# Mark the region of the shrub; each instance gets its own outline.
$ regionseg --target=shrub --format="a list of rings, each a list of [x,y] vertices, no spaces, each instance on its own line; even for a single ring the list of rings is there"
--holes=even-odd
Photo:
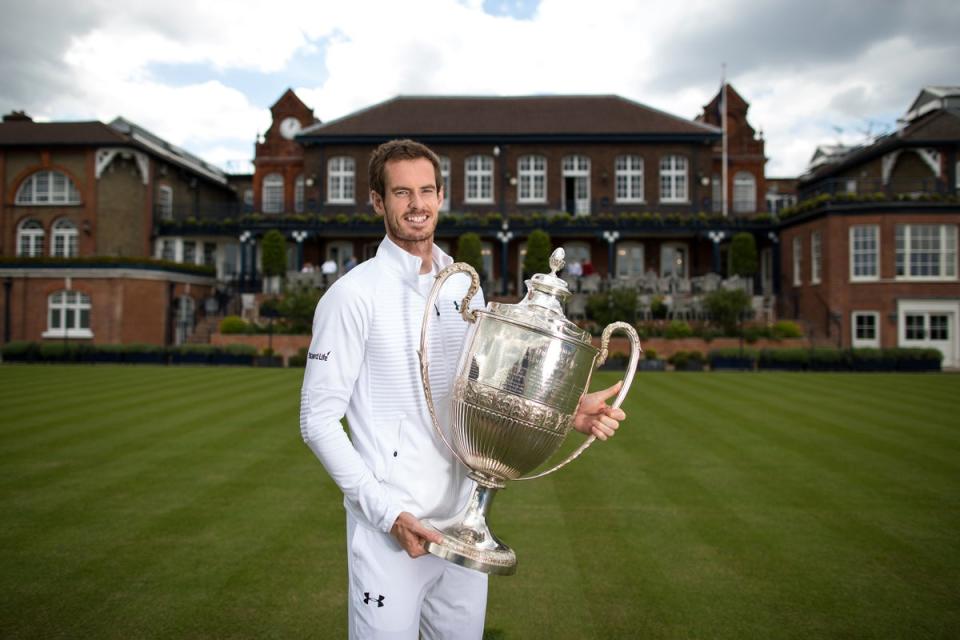
[[[222,319],[219,326],[219,330],[221,334],[242,334],[250,332],[248,323],[238,316],[232,315]]]
[[[636,318],[637,302],[636,290],[626,288],[612,290],[607,293],[592,294],[587,301],[587,316],[603,327],[613,322],[620,321],[631,322]]]
[[[476,272],[481,275],[481,280],[484,280],[482,252],[482,243],[478,234],[474,233],[465,233],[459,237],[456,254],[457,261],[466,263],[473,267]]]
[[[693,330],[689,323],[683,320],[672,320],[665,330],[665,336],[670,339],[676,339],[687,338],[693,336]]]
[[[806,368],[809,361],[809,351],[805,349],[766,349],[761,351],[758,357],[758,367],[765,369],[802,369]]]
[[[552,251],[552,246],[550,236],[544,231],[540,229],[536,229],[528,236],[527,243],[527,252],[524,258],[523,265],[523,272],[528,275],[540,273],[547,273],[550,271],[549,264],[549,258]]]
[[[743,327],[743,338],[749,343],[754,343],[761,338],[765,338],[770,336],[770,329],[764,325],[754,323]]]
[[[651,315],[653,319],[661,320],[666,318],[668,312],[668,308],[666,304],[663,296],[656,295],[651,301]]]
[[[27,360],[35,358],[38,354],[39,350],[39,346],[37,343],[28,341],[13,341],[2,346],[2,354],[5,359],[16,360]]]
[[[658,355],[656,349],[649,348],[644,351],[644,356],[646,360],[658,360]]]
[[[799,338],[803,336],[803,333],[799,325],[795,322],[788,320],[779,320],[771,327],[771,337],[776,339],[793,338]]]
[[[704,300],[706,309],[716,323],[720,325],[727,334],[734,334],[740,319],[750,306],[750,300],[746,292],[741,289],[733,290],[720,290],[709,293]]]
[[[319,290],[304,288],[287,292],[277,304],[277,311],[284,319],[283,331],[298,334],[307,334],[311,332],[314,313],[321,294]]]
[[[301,347],[297,354],[289,357],[287,363],[290,368],[304,368],[307,360],[307,347]]]
[[[276,230],[270,230],[264,236],[261,243],[261,258],[263,273],[267,276],[281,276],[285,275],[287,262],[286,257],[286,240],[280,232]]]
[[[752,234],[747,232],[741,232],[734,235],[732,240],[730,249],[731,269],[734,274],[741,276],[748,277],[752,276],[756,273],[758,264],[757,257],[756,243]]]

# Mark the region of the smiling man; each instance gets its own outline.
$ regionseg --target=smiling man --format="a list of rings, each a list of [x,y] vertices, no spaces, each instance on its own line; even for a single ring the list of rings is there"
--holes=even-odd
[[[482,638],[487,594],[487,576],[425,553],[425,541],[442,542],[441,534],[420,524],[423,518],[447,519],[464,509],[474,483],[434,432],[425,401],[417,354],[423,311],[436,273],[453,261],[434,244],[434,235],[444,194],[439,159],[430,149],[409,139],[386,142],[373,152],[369,167],[371,199],[376,212],[384,218],[386,234],[375,257],[355,267],[328,290],[317,305],[301,397],[300,427],[302,436],[344,494],[347,517],[348,577],[348,618],[351,638]],[[430,361],[440,365],[431,368],[431,385],[438,400],[448,395],[467,329],[457,307],[470,284],[466,276],[449,280],[435,306],[437,327],[427,348]],[[604,403],[619,390],[619,385],[583,397],[574,423],[576,429],[605,439],[612,435],[625,415]],[[350,439],[339,423],[345,415],[350,427]],[[482,309],[482,295],[476,295],[471,305]]]

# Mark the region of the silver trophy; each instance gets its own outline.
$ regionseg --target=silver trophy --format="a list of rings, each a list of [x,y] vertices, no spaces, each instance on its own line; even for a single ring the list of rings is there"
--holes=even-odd
[[[510,575],[516,572],[516,554],[493,534],[485,522],[495,493],[509,480],[528,480],[551,474],[576,458],[596,439],[592,435],[559,464],[536,475],[526,476],[548,460],[560,447],[571,428],[581,395],[587,390],[593,371],[606,360],[610,335],[618,329],[626,333],[632,347],[624,383],[612,406],[619,408],[631,385],[641,349],[637,333],[631,325],[614,321],[603,331],[600,351],[592,345],[590,334],[564,317],[563,302],[571,295],[564,280],[555,275],[563,266],[564,249],[557,249],[550,257],[551,274],[537,274],[527,281],[527,296],[517,304],[489,303],[485,310],[470,311],[469,302],[480,288],[477,272],[466,263],[451,264],[438,275],[427,302],[421,332],[419,353],[422,379],[431,420],[442,441],[467,468],[476,485],[465,511],[450,520],[425,522],[443,534],[443,544],[427,543],[428,552],[450,561],[489,574]],[[465,321],[471,323],[452,389],[451,423],[448,436],[440,425],[430,388],[427,352],[429,319],[443,284],[451,275],[467,273],[473,281],[459,309]]]

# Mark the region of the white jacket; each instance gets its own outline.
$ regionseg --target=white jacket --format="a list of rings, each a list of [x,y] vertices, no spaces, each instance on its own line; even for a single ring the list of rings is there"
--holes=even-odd
[[[424,307],[433,279],[419,276],[421,261],[384,237],[375,258],[360,264],[335,282],[323,296],[316,309],[301,396],[300,427],[302,436],[343,492],[345,507],[361,522],[387,533],[402,510],[421,518],[451,516],[464,507],[472,487],[465,470],[435,433],[426,406],[417,353]],[[449,395],[468,325],[461,317],[458,309],[470,283],[465,275],[448,278],[431,319],[429,357],[431,386],[441,423],[448,434]],[[453,260],[434,245],[433,260],[442,269]],[[482,294],[477,294],[470,307],[483,308]],[[339,421],[346,416],[350,429],[349,439]]]

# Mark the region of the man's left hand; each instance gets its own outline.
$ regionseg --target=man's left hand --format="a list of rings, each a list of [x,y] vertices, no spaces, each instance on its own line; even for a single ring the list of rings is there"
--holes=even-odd
[[[619,392],[622,385],[621,381],[606,389],[583,395],[574,418],[574,428],[578,431],[587,435],[592,435],[601,440],[605,440],[609,437],[613,436],[619,425],[626,417],[625,413],[619,408],[613,408],[606,404],[606,400],[614,396]]]

